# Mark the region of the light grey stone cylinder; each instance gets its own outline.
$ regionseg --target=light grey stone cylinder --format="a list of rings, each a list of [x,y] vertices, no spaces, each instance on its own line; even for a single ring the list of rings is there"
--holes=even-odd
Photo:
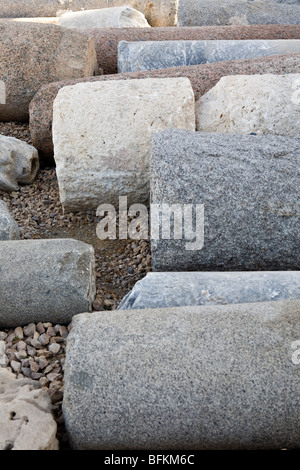
[[[245,135],[193,132],[178,130],[171,130],[154,134],[152,140],[151,185],[151,246],[153,271],[258,271],[299,270],[300,266],[300,168],[300,139],[273,135]],[[172,209],[176,210],[176,220],[172,223]],[[161,233],[153,229],[161,223]],[[184,211],[190,214],[193,225],[185,215]],[[161,212],[162,222],[157,221]],[[165,233],[169,226],[171,232]]]
[[[5,241],[0,243],[0,327],[10,327],[28,324],[32,322],[49,322],[67,324],[75,314],[92,310],[92,304],[95,294],[94,250],[92,246],[76,240],[68,239],[52,239],[44,240],[35,240]]]
[[[134,309],[178,307],[184,306],[219,305],[287,300],[300,299],[300,271],[278,271],[272,272],[265,272],[149,272],[145,277],[138,281],[130,292],[126,295],[118,306],[118,310],[130,310]]]
[[[225,61],[244,59],[294,53],[300,53],[300,40],[294,39],[254,40],[186,40],[164,41],[142,41],[134,42],[120,41],[118,47],[118,73],[160,69],[172,67],[195,65]]]
[[[300,24],[300,5],[299,0],[240,0],[179,0],[178,17],[178,26],[197,26],[208,25],[263,24]]]
[[[65,12],[70,10],[74,12],[79,11],[108,8],[112,7],[129,6],[134,8],[144,14],[151,26],[176,26],[177,22],[178,0],[154,0],[150,2],[147,0],[42,0],[0,0],[0,18],[29,17],[53,17],[58,16]]]
[[[20,233],[18,225],[10,213],[6,203],[0,199],[0,241],[6,240],[18,240],[20,237]]]
[[[65,384],[63,406],[64,417],[72,448],[79,449],[99,450],[148,449],[154,450],[227,449],[266,449],[299,448],[300,438],[299,413],[300,399],[299,392],[300,382],[295,347],[299,339],[300,301],[278,302],[177,308],[106,312],[76,315],[73,319],[73,327],[68,337],[65,371]]]

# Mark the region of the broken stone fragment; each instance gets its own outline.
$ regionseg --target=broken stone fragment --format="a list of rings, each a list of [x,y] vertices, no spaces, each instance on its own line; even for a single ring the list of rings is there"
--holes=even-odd
[[[51,411],[51,400],[46,390],[40,388],[40,384],[28,378],[21,378],[17,379],[9,369],[0,367],[0,385],[1,389],[0,400],[0,450],[58,450],[59,444],[56,437],[57,425]]]
[[[18,184],[29,184],[34,181],[39,170],[39,162],[38,151],[32,146],[21,140],[11,137],[0,135],[0,190],[11,192],[19,188]]]

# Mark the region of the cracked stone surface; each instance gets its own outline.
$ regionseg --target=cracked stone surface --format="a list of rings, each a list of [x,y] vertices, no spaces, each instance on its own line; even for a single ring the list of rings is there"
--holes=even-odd
[[[58,441],[56,438],[57,425],[51,413],[51,400],[48,394],[45,390],[39,389],[40,384],[30,379],[17,379],[13,373],[7,368],[0,368],[0,450],[58,450]]]

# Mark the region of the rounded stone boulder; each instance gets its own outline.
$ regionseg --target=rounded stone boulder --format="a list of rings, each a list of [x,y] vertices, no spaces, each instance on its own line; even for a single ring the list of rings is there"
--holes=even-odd
[[[32,146],[21,140],[11,137],[0,135],[0,190],[10,192],[18,189],[18,184],[31,184],[35,179],[39,170],[39,158],[38,151]]]

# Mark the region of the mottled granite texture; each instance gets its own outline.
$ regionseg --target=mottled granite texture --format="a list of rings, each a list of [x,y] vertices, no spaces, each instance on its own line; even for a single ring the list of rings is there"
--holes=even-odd
[[[300,271],[260,271],[258,272],[150,272],[142,279],[138,281],[130,292],[126,295],[118,306],[118,310],[126,310],[150,308],[159,308],[204,305],[221,305],[241,303],[245,303],[300,299]]]
[[[299,340],[300,301],[279,302],[193,307],[101,312],[73,316],[72,329],[68,337],[64,381],[63,411],[71,446],[75,449],[103,450],[144,449],[152,450],[261,449],[299,448],[300,438],[299,414],[300,396],[299,366],[293,362],[293,342]]]
[[[216,25],[245,24],[300,24],[300,6],[298,0],[281,2],[270,0],[180,0],[178,12],[178,26]]]
[[[40,239],[9,241],[0,241],[0,328],[6,328],[38,322],[46,322],[68,324],[76,313],[91,311],[96,289],[95,280],[95,267],[94,250],[92,246],[77,240],[64,238],[65,239]]]
[[[238,25],[233,26],[217,26],[195,27],[142,28],[143,30],[134,28],[110,29],[95,29],[91,31],[95,41],[95,45],[99,67],[103,69],[104,75],[117,73],[117,61],[118,43],[123,40],[128,41],[150,41],[185,40],[218,40],[267,39],[300,39],[300,25],[254,25],[250,26]]]
[[[200,213],[196,221],[196,240],[199,246],[191,245],[195,237],[188,234],[189,226],[183,226],[181,238],[175,240],[173,235],[168,239],[158,236],[151,236],[152,271],[217,271],[300,270],[300,137],[296,138],[271,135],[247,135],[193,132],[176,130],[155,133],[152,137],[151,179],[151,228],[155,222],[154,204],[204,205],[204,219]],[[200,244],[204,236],[204,246]]]
[[[247,59],[277,55],[300,53],[300,40],[281,40],[218,40],[184,41],[180,40],[176,41],[156,41],[134,42],[120,41],[118,48],[118,72],[120,73],[141,71],[202,64],[224,61]]]
[[[177,22],[178,0],[146,0],[41,0],[0,0],[0,17],[14,18],[15,17],[54,17],[69,10],[74,11],[88,10],[122,6],[129,6],[134,8],[143,13],[151,26],[176,26]]]
[[[0,101],[0,121],[28,121],[28,112],[29,104],[34,95],[42,85],[59,80],[92,76],[98,73],[98,69],[94,41],[90,35],[73,30],[69,30],[55,25],[0,21],[0,79],[5,85],[5,102]]]
[[[58,82],[42,87],[36,94],[30,105],[30,128],[31,136],[34,146],[39,150],[39,154],[42,159],[53,159],[52,126],[52,110],[54,100],[58,92],[63,86],[70,85],[86,81],[130,79],[158,77],[162,78],[169,77],[186,77],[190,79],[195,95],[195,99],[204,94],[217,83],[222,76],[230,75],[249,74],[260,74],[271,73],[278,74],[299,72],[300,64],[300,54],[287,55],[235,61],[193,66],[181,67],[151,71],[110,75],[98,77]]]

